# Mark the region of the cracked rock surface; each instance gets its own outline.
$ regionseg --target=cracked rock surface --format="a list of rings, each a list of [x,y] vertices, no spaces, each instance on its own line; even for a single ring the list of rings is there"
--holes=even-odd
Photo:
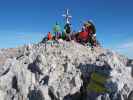
[[[20,47],[12,49],[1,49],[0,52],[0,100],[133,100],[133,61],[117,53],[107,49],[100,48],[95,48],[92,50],[77,43],[71,42],[65,42],[64,40],[64,44],[58,44],[51,47],[49,44],[45,49],[45,44],[37,44]],[[111,92],[99,94],[85,91],[84,86],[86,82],[94,71],[98,71],[109,75],[110,77],[108,81],[105,85]],[[90,98],[93,97],[93,99]]]

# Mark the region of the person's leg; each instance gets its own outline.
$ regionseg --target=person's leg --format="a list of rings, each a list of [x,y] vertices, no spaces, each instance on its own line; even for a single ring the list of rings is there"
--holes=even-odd
[[[56,32],[55,35],[55,40],[59,39],[58,38],[58,32]]]
[[[57,38],[58,40],[60,36],[60,32],[57,32]]]
[[[66,33],[66,41],[70,41],[70,38],[69,33]]]
[[[94,36],[92,37],[93,45],[95,48],[96,46],[96,37]]]
[[[90,36],[89,39],[89,43],[92,48],[93,45],[92,36]]]
[[[71,40],[71,36],[70,32],[68,36],[69,40],[70,42]]]

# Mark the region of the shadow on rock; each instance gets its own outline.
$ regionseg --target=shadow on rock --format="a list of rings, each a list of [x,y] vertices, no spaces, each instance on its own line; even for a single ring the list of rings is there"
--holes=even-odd
[[[41,70],[36,64],[36,62],[32,62],[34,63],[29,64],[28,69],[33,73],[37,73],[42,75],[43,74]]]
[[[33,90],[29,92],[28,96],[29,100],[45,100],[45,98],[43,96],[42,92],[39,90]]]
[[[14,76],[12,80],[12,88],[13,88],[18,92],[19,92],[18,85],[18,81],[16,76]]]
[[[109,91],[105,84],[106,84],[106,81],[109,77],[110,79],[110,73],[112,69],[111,69],[110,65],[106,62],[104,62],[104,65],[100,66],[101,65],[91,64],[83,64],[81,63],[78,68],[80,68],[80,69],[82,73],[82,77],[81,77],[83,81],[83,86],[81,88],[80,99],[78,100],[97,100],[97,99],[99,96],[103,98],[98,100],[107,100],[104,98],[108,98],[104,95],[106,94],[109,94],[109,98],[113,98],[115,95],[116,94],[111,91]],[[117,84],[116,84],[112,82],[110,82],[109,86],[110,88],[114,88],[115,86],[115,91],[117,91],[118,87],[117,89]],[[74,97],[78,97],[79,98],[77,95],[73,95],[71,96],[67,96],[72,98]],[[65,99],[63,100],[67,100],[69,99]],[[115,99],[117,100],[117,98]],[[71,99],[73,100],[75,99]]]
[[[44,85],[48,85],[49,77],[50,76],[44,76],[39,83]]]
[[[127,64],[127,66],[130,66],[132,68],[131,73],[132,78],[133,76],[133,59],[128,59]]]
[[[63,100],[84,100],[81,98],[83,98],[81,93],[79,92],[76,93],[72,95],[70,95],[70,94],[64,97]]]
[[[133,90],[129,95],[127,100],[133,100]]]

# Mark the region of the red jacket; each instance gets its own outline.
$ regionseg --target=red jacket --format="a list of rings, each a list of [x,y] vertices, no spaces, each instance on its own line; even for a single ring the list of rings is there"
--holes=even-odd
[[[52,40],[52,35],[49,31],[47,38],[48,36],[48,40]]]
[[[85,41],[88,39],[89,35],[87,31],[83,31],[81,32],[80,32],[79,36],[81,37],[79,38]]]

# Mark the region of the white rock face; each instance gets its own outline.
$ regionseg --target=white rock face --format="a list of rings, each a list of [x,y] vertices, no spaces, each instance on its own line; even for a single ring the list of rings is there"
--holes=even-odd
[[[49,46],[48,44],[45,49],[45,44],[30,45],[28,46],[20,47],[16,49],[4,49],[0,50],[0,100],[91,100],[89,96],[84,97],[81,90],[84,86],[84,81],[81,77],[85,78],[90,76],[90,73],[97,70],[98,71],[109,74],[111,78],[109,80],[106,85],[110,90],[112,94],[112,97],[110,93],[103,94],[99,94],[98,96],[92,97],[96,100],[132,100],[133,83],[133,79],[132,75],[133,71],[133,66],[132,61],[123,56],[121,56],[114,52],[101,48],[95,48],[93,52],[90,47],[88,48],[76,43],[72,42],[63,42],[62,40],[61,45],[57,44],[56,46]]]

